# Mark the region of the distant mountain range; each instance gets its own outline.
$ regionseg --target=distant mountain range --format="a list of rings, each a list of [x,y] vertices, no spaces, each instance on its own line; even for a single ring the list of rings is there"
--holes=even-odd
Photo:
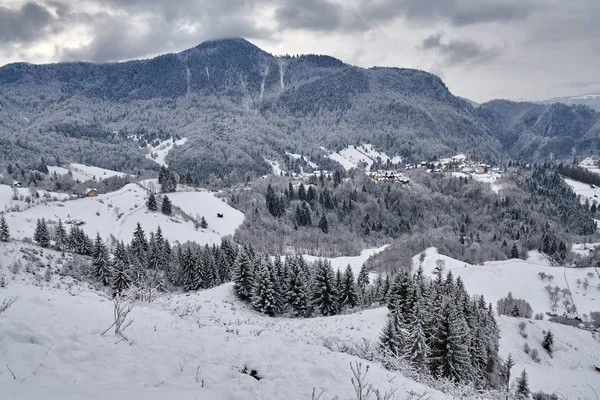
[[[558,97],[538,102],[544,104],[562,103],[570,105],[585,105],[597,111],[600,111],[600,93],[592,93],[588,94],[572,96]]]
[[[32,161],[54,156],[113,169],[155,168],[132,139],[163,137],[173,135],[189,138],[185,144],[169,153],[167,160],[171,168],[182,173],[192,173],[203,178],[239,180],[268,172],[270,168],[265,158],[282,160],[286,151],[306,154],[322,168],[337,168],[320,147],[335,151],[352,144],[369,143],[390,156],[398,155],[411,162],[463,152],[479,160],[499,161],[514,158],[540,160],[549,157],[567,158],[574,153],[585,154],[600,143],[600,114],[578,107],[497,101],[485,103],[476,108],[469,102],[454,96],[437,76],[419,70],[377,67],[365,69],[352,66],[329,56],[315,55],[276,57],[240,38],[205,42],[181,53],[163,55],[153,59],[103,64],[78,62],[43,65],[16,63],[0,67],[0,159],[10,161]]]

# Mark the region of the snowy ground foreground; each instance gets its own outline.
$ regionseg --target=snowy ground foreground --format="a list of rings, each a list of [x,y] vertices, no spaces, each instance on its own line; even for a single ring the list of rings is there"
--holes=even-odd
[[[574,180],[568,178],[564,178],[565,182],[572,188],[576,195],[580,196],[580,200],[582,204],[588,199],[591,205],[593,202],[600,203],[600,188],[596,187],[592,188],[591,185]]]
[[[184,138],[177,140],[173,143],[172,139],[169,139],[160,143],[158,146],[150,148],[150,153],[146,154],[146,158],[156,162],[160,165],[167,167],[168,166],[165,160],[168,153],[173,149],[174,145],[181,146],[187,142],[187,138]]]
[[[501,188],[501,186],[495,182],[501,177],[501,174],[495,172],[491,172],[482,174],[467,174],[460,172],[452,172],[452,175],[458,177],[472,177],[474,180],[485,183],[489,183],[492,191],[497,194]]]
[[[357,278],[361,268],[366,261],[372,256],[386,249],[390,245],[384,245],[380,247],[362,250],[360,256],[347,256],[331,258],[320,258],[330,261],[334,271],[340,270],[344,272],[347,266],[350,265],[355,278]],[[303,255],[304,259],[311,262],[317,261],[320,257],[309,255]],[[370,280],[372,281],[377,278],[378,274],[374,273],[369,273]]]
[[[347,148],[335,153],[331,153],[328,157],[339,163],[347,170],[354,168],[358,168],[358,163],[366,163],[366,169],[369,170],[374,161],[379,157],[383,163],[387,163],[388,160],[395,164],[399,163],[403,160],[398,156],[390,157],[385,154],[374,149],[371,144],[362,144],[358,146],[349,145]]]
[[[71,163],[68,168],[52,166],[48,166],[49,172],[52,173],[56,172],[59,175],[66,175],[70,171],[74,180],[79,180],[81,183],[89,180],[100,181],[115,176],[124,177],[128,175],[128,174],[98,167],[90,166],[82,164]]]
[[[436,266],[437,259],[444,260],[446,273],[451,270],[455,278],[460,275],[469,293],[484,295],[487,302],[491,302],[495,307],[497,300],[507,295],[510,290],[515,298],[523,298],[531,304],[534,313],[543,313],[551,311],[551,304],[544,287],[548,285],[570,288],[572,299],[578,310],[580,316],[584,314],[589,315],[590,311],[600,311],[600,278],[594,268],[574,268],[552,267],[546,258],[536,251],[530,251],[528,260],[513,259],[505,261],[492,261],[486,262],[482,265],[471,265],[437,253],[436,248],[428,248],[422,265],[426,275],[430,276]],[[554,276],[554,280],[550,283],[547,279],[542,281],[538,275],[539,271]],[[587,290],[577,286],[577,279],[583,281],[587,277],[589,283]],[[561,315],[565,312],[562,296],[557,309],[557,314]],[[413,258],[413,265],[419,265],[419,255]],[[586,276],[590,271],[593,277]]]
[[[137,304],[131,314],[134,323],[124,332],[134,343],[119,342],[113,331],[100,335],[112,323],[113,304],[105,294],[94,292],[85,285],[71,284],[69,279],[53,275],[49,283],[42,280],[36,287],[30,273],[0,290],[0,298],[17,297],[17,302],[0,317],[0,352],[3,366],[0,370],[0,384],[3,400],[56,399],[64,400],[77,399],[206,399],[217,400],[310,399],[313,387],[317,389],[317,395],[324,389],[323,399],[355,399],[349,364],[359,359],[346,354],[331,352],[323,346],[323,340],[330,335],[350,332],[356,337],[376,338],[385,319],[385,309],[372,310],[367,313],[327,318],[303,319],[270,318],[256,313],[237,301],[232,294],[232,285],[228,284],[206,291],[184,295],[172,294],[159,299],[157,304]],[[449,397],[383,368],[377,364],[361,361],[370,366],[367,379],[382,391],[397,388],[396,399],[407,399],[411,391],[435,400]],[[242,372],[244,368],[257,371],[260,381]],[[0,260],[0,273],[12,275]],[[15,380],[5,364],[14,372]]]
[[[50,192],[43,190],[37,190],[40,198],[35,198],[29,188],[13,188],[7,185],[0,185],[0,211],[7,211],[17,207],[21,210],[39,205],[44,202],[59,201],[68,199],[70,195],[63,193]],[[28,197],[32,197],[32,202],[28,203],[24,200]],[[18,196],[18,200],[13,200],[16,189]]]
[[[148,195],[147,191],[136,184],[128,184],[120,190],[95,197],[85,198],[39,205],[24,211],[8,213],[6,218],[11,230],[11,235],[17,239],[32,238],[37,218],[45,218],[50,224],[57,223],[59,218],[64,222],[68,220],[86,221],[81,227],[90,237],[98,232],[107,241],[112,234],[118,240],[129,242],[138,221],[146,232],[155,231],[160,224],[164,236],[173,243],[177,241],[181,242],[194,241],[202,245],[220,243],[222,236],[231,235],[243,221],[243,214],[234,209],[210,192],[179,192],[168,195],[173,204],[181,207],[184,212],[193,218],[204,215],[208,223],[208,228],[196,230],[192,220],[176,212],[171,216],[164,215],[159,211],[150,213],[145,205]],[[217,218],[217,213],[222,213],[225,218]]]

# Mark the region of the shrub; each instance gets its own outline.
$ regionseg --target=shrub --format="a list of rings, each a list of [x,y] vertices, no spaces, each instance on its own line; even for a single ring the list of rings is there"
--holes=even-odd
[[[532,349],[530,353],[530,355],[533,361],[537,362],[535,363],[540,363],[541,361],[539,354],[539,351],[536,349]]]
[[[526,354],[530,354],[531,349],[528,343],[526,341],[523,346],[523,350]]]
[[[535,320],[543,320],[544,318],[544,314],[542,313],[536,313],[534,317]]]
[[[539,391],[539,392],[534,393],[532,394],[532,398],[535,400],[558,400],[558,396],[555,394],[551,394]]]

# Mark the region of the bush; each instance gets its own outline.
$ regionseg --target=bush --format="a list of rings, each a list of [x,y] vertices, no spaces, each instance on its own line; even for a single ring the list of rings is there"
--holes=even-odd
[[[532,398],[535,400],[558,400],[558,396],[555,394],[551,394],[539,391],[539,392],[534,393],[532,394]]]
[[[536,313],[534,317],[535,320],[543,320],[544,318],[544,314],[542,313]]]
[[[523,351],[527,354],[529,355],[531,350],[531,349],[528,343],[526,341],[523,346]]]
[[[536,349],[532,349],[530,353],[530,355],[533,361],[537,362],[535,363],[540,363],[541,361],[539,354],[539,351]]]

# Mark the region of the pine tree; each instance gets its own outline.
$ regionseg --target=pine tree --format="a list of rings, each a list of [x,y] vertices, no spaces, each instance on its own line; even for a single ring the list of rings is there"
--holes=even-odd
[[[396,314],[390,313],[387,320],[386,324],[380,336],[380,348],[385,352],[393,355],[398,356],[402,355],[404,348],[405,344],[402,339],[401,335],[397,328],[398,326]]]
[[[359,302],[359,300],[354,277],[353,272],[349,264],[348,264],[344,273],[342,280],[342,285],[340,297],[340,303],[343,305],[347,305],[353,308],[357,306]]]
[[[147,206],[150,211],[157,211],[157,203],[155,195],[151,192],[148,199]]]
[[[191,247],[188,246],[181,255],[181,259],[180,263],[181,269],[181,280],[183,287],[184,291],[189,291],[198,290],[200,286],[201,282],[195,255],[192,251]]]
[[[115,257],[112,269],[113,273],[112,275],[113,279],[112,285],[113,291],[117,294],[121,294],[130,287],[132,281],[130,276],[128,273],[128,267],[122,259]]]
[[[166,215],[171,215],[172,213],[172,206],[171,202],[168,197],[169,196],[163,196],[163,200],[161,210],[162,213]]]
[[[322,232],[326,234],[329,232],[328,222],[326,218],[325,214],[323,214],[320,219],[318,225]]]
[[[109,258],[108,250],[104,244],[102,239],[99,233],[97,233],[92,253],[92,256],[94,268],[94,274],[104,286],[108,285],[111,280],[112,274]]]
[[[553,349],[553,335],[549,329],[544,336],[542,343],[542,347],[551,355],[552,355]]]
[[[68,247],[68,239],[66,231],[62,222],[60,218],[55,232],[54,242],[55,240],[55,249],[61,251],[65,251]]]
[[[420,301],[416,301],[411,314],[410,319],[404,352],[407,360],[416,371],[423,371],[427,365],[429,359],[430,349],[428,345],[424,328],[424,318],[422,313],[423,305]]]
[[[507,398],[510,391],[510,385],[511,371],[514,366],[514,361],[511,354],[509,352],[509,355],[504,366],[504,378],[506,382],[506,388]]]
[[[251,300],[254,286],[254,267],[253,262],[249,255],[249,251],[244,250],[239,253],[234,265],[233,279],[234,281],[234,290],[236,294],[240,299],[248,301]]]
[[[201,217],[200,227],[204,229],[206,229],[208,226],[208,224],[204,216]]]
[[[516,243],[513,243],[513,245],[511,249],[510,256],[512,259],[516,259],[519,258],[519,252]]]
[[[252,300],[252,304],[255,310],[270,316],[275,316],[280,312],[280,308],[278,306],[279,301],[277,297],[278,295],[275,288],[275,284],[272,279],[272,274],[269,267],[269,262],[264,261],[259,268],[255,281],[255,285],[253,289]]]
[[[10,239],[10,234],[8,225],[4,216],[5,215],[1,215],[0,218],[0,241],[4,242],[8,242]]]
[[[517,399],[526,399],[529,397],[530,393],[527,374],[524,368],[519,378],[517,379],[516,396]]]
[[[357,286],[359,293],[361,297],[361,301],[366,305],[367,301],[366,296],[367,285],[368,286],[370,282],[368,272],[365,264],[364,263],[360,270],[357,279]]]
[[[312,296],[312,300],[313,304],[320,313],[325,316],[330,316],[338,313],[338,294],[335,285],[334,273],[330,263],[322,260],[318,260],[313,281]]]
[[[304,183],[300,183],[298,191],[298,199],[301,201],[305,201],[306,199],[306,190],[304,185],[302,184]]]
[[[37,220],[36,228],[34,232],[34,239],[39,246],[44,247],[48,247],[50,243],[49,233],[48,232],[46,223],[44,218]]]
[[[278,217],[282,215],[282,211],[281,204],[270,183],[267,188],[266,197],[265,195],[266,202],[266,206],[270,214],[274,216],[274,217]]]
[[[134,257],[145,265],[146,257],[148,250],[148,243],[144,232],[139,222],[138,222],[134,231],[131,243],[131,251]]]
[[[308,280],[299,264],[294,262],[290,266],[287,285],[287,301],[290,306],[295,317],[309,317],[309,295]]]

